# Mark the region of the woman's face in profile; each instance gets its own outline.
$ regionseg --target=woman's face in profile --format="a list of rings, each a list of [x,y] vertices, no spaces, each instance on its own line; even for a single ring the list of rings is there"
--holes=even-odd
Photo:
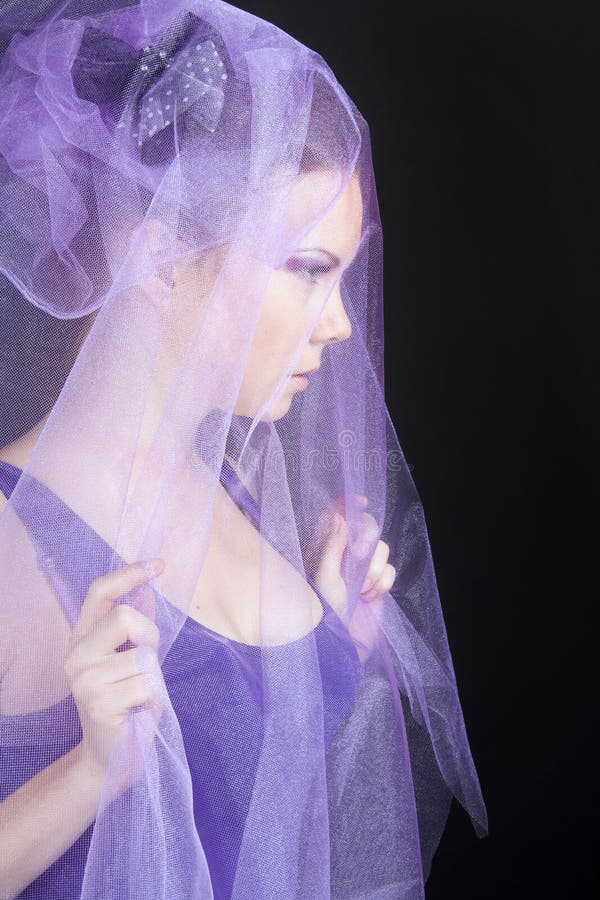
[[[353,175],[333,206],[279,267],[268,269],[268,281],[262,300],[234,408],[236,414],[253,418],[262,410],[262,419],[279,419],[287,413],[294,395],[306,388],[306,379],[291,374],[315,370],[320,366],[322,354],[327,344],[349,339],[352,329],[340,292],[341,277],[356,255],[361,237],[363,208],[359,178]],[[202,258],[202,266],[182,264],[178,269],[178,302],[173,305],[172,332],[168,346],[177,347],[177,333],[182,335],[182,352],[203,304],[198,298],[209,293],[220,271],[229,247],[224,244]],[[305,231],[304,223],[318,218],[325,198],[332,196],[339,173],[316,171],[301,175],[292,187],[287,216],[291,234]]]
[[[355,257],[361,236],[363,207],[359,179],[353,176],[335,205],[305,237],[281,267],[272,271],[262,304],[234,412],[249,417],[254,417],[285,375],[283,387],[263,414],[263,418],[278,419],[287,413],[295,393],[306,388],[306,379],[286,374],[303,343],[301,354],[293,364],[292,371],[299,374],[320,367],[322,353],[327,344],[348,339],[352,329],[340,292],[341,275]],[[290,207],[290,216],[301,220],[315,204],[315,198],[326,196],[331,189],[331,173],[313,172],[300,177],[293,189]]]

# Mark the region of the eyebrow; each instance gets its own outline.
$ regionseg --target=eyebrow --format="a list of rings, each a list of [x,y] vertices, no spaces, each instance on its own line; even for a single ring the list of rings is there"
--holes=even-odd
[[[317,247],[312,247],[310,248],[299,248],[296,252],[302,253],[307,252],[317,252],[321,253],[325,255],[329,258],[333,265],[337,267],[341,265],[341,260],[337,256],[331,252],[323,248]]]

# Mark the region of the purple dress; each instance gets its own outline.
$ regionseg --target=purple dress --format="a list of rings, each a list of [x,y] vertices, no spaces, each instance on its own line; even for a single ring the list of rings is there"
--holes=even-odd
[[[179,721],[193,785],[195,824],[206,854],[216,900],[230,899],[237,859],[256,772],[262,737],[261,663],[260,648],[241,643],[217,633],[188,616],[163,662],[162,671],[171,702]],[[306,579],[323,604],[324,615],[312,633],[274,649],[285,654],[314,633],[322,677],[325,739],[327,746],[352,710],[361,673],[360,661],[352,641],[339,629],[328,627],[327,621],[338,617],[310,579]],[[49,499],[59,506],[62,519],[76,536],[75,546],[90,546],[93,565],[78,566],[68,555],[69,541],[60,541],[60,533],[28,515],[27,522],[44,557],[45,567],[71,582],[80,607],[92,578],[125,562],[88,524],[43,485],[35,482],[45,498],[39,509],[47,509]],[[36,739],[35,750],[27,755],[27,771],[23,761],[25,736],[13,751],[0,743],[0,802],[44,767],[77,744],[82,736],[76,705],[71,695],[59,702],[68,706],[68,718],[61,714],[60,720],[74,723],[68,734],[53,736],[46,752]],[[83,873],[93,827],[93,822],[67,851],[19,894],[19,898],[74,900],[80,896]],[[236,503],[256,527],[261,511],[226,459],[220,479]],[[45,733],[55,719],[51,709],[18,717],[23,736],[31,726],[36,734]],[[23,470],[0,460],[0,489],[9,497]],[[17,734],[17,717],[7,716],[10,734]],[[76,621],[78,609],[65,610],[72,622]]]

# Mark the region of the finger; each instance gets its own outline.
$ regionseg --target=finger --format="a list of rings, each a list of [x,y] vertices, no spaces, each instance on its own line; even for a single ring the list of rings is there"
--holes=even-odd
[[[353,527],[356,532],[356,536],[352,543],[351,548],[353,555],[359,559],[363,559],[369,556],[373,553],[376,546],[379,535],[379,527],[376,520],[370,513],[362,512],[357,524]]]
[[[137,675],[150,672],[157,672],[160,667],[156,653],[150,646],[135,646],[129,650],[104,656],[93,665],[87,668],[80,676],[79,681],[80,687],[88,683],[93,686],[98,683],[105,684],[113,684]]]
[[[332,517],[331,527],[326,539],[325,544],[318,568],[318,574],[320,579],[328,579],[336,580],[340,577],[340,573],[342,558],[346,544],[347,536],[346,525],[344,517],[338,513]]]
[[[136,645],[143,643],[155,648],[159,646],[160,636],[159,629],[153,621],[143,614],[126,604],[121,604],[114,607],[108,615],[103,619],[79,641],[71,652],[72,663],[76,668],[78,663],[83,664],[87,661],[102,657],[104,655],[113,654],[117,647],[128,641]]]
[[[391,590],[396,578],[396,570],[389,562],[384,568],[380,576],[368,591],[361,593],[362,600],[372,600]]]
[[[135,588],[129,593],[128,600],[128,604],[151,619],[155,621],[156,605],[156,596],[154,588],[147,582]]]
[[[114,715],[122,715],[135,706],[143,706],[156,705],[160,700],[161,691],[154,676],[142,673],[134,676],[118,684],[107,685],[102,698],[106,709],[111,711]]]
[[[330,521],[332,515],[336,513],[346,516],[348,510],[348,506],[352,507],[354,499],[355,505],[364,509],[368,504],[368,497],[362,494],[353,493],[346,497],[346,493],[329,502],[320,515],[319,521]]]
[[[354,504],[362,509],[366,508],[369,502],[368,498],[365,494],[351,493],[347,496],[344,494],[332,501],[330,505],[338,512],[345,514],[348,510],[348,506],[352,506]]]
[[[163,560],[157,559],[131,563],[92,581],[89,587],[77,622],[73,631],[73,641],[77,641],[91,629],[110,612],[118,598],[137,587],[145,583],[162,572],[165,565]]]
[[[329,503],[320,513],[311,536],[305,546],[304,556],[308,564],[314,563],[319,556],[326,541],[331,533],[336,514],[346,517],[347,510],[346,505],[346,496],[342,495]],[[354,493],[358,506],[365,507],[368,503],[368,496]],[[375,534],[379,534],[376,523],[370,514],[366,514],[365,528],[371,535],[371,529],[366,527],[366,521],[371,520],[374,526]]]
[[[389,554],[389,545],[383,541],[380,540],[377,544],[372,557],[361,589],[361,593],[369,590],[379,578],[387,561]]]
[[[318,518],[314,531],[306,547],[310,553],[320,553],[324,545],[326,544],[335,528],[338,514],[343,516],[341,509],[341,505],[337,500],[327,505]]]

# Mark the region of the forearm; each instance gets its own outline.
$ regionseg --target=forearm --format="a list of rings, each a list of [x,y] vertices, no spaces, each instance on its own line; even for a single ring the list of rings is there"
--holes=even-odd
[[[0,806],[0,900],[11,900],[66,851],[96,818],[105,774],[90,765],[79,744],[14,791]]]

